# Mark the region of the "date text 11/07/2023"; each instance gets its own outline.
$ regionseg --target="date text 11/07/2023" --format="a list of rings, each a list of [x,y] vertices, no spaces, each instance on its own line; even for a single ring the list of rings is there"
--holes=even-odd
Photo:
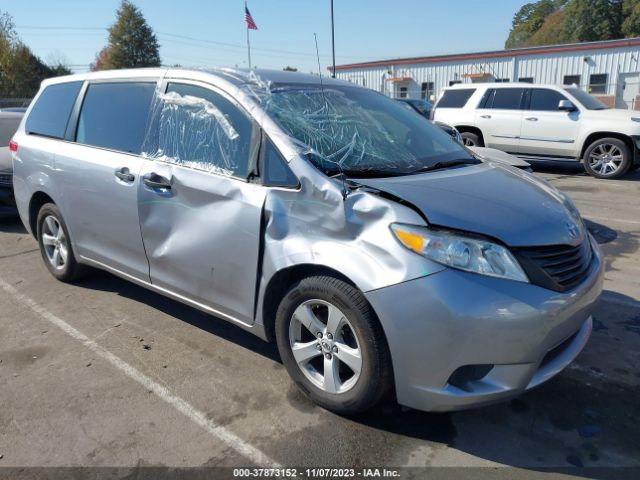
[[[236,478],[396,478],[400,477],[400,472],[394,469],[380,468],[363,468],[359,469],[347,468],[307,468],[303,469],[291,468],[241,468],[233,470],[233,477]]]

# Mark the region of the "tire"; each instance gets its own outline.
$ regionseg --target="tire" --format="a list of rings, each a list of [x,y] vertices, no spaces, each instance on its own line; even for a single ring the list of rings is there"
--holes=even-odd
[[[70,282],[78,279],[86,273],[86,267],[77,262],[72,248],[67,227],[57,206],[52,203],[47,203],[42,206],[38,214],[37,223],[37,238],[43,260],[50,273],[57,279],[64,282]]]
[[[468,147],[484,147],[484,143],[479,135],[469,132],[461,132],[460,136],[461,136],[464,145]]]
[[[351,415],[363,412],[372,407],[392,391],[392,370],[390,354],[384,334],[375,313],[361,292],[344,281],[328,276],[316,276],[304,279],[293,286],[284,297],[279,306],[276,317],[276,340],[283,364],[298,387],[315,403],[338,414]],[[332,375],[325,375],[325,366],[331,366]],[[294,348],[296,344],[307,348],[297,348],[294,355]],[[329,311],[333,321],[329,324]],[[318,332],[322,334],[322,338],[318,338]]]
[[[583,164],[585,171],[590,175],[596,178],[605,179],[613,179],[618,178],[624,175],[629,171],[633,160],[631,151],[625,142],[616,138],[603,138],[595,141],[587,148],[584,155]]]

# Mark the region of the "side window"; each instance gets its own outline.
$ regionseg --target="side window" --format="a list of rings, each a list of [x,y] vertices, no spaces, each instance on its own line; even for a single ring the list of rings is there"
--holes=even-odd
[[[140,155],[145,137],[151,102],[153,97],[156,84],[152,83],[120,82],[122,83],[96,83],[89,85],[82,106],[78,122],[76,139],[78,143],[111,149]]]
[[[538,111],[558,111],[559,102],[562,100],[566,100],[568,99],[557,91],[546,89],[532,89],[530,96],[530,105],[528,109]]]
[[[247,178],[251,165],[253,124],[249,118],[229,100],[209,89],[198,86],[176,83],[170,83],[165,94],[161,96],[158,106],[154,110],[154,120],[157,125],[157,145],[145,146],[146,155],[161,159],[168,162],[223,175]]]
[[[265,137],[264,146],[264,150],[262,158],[263,166],[261,173],[263,184],[269,186],[296,187],[299,185],[298,180],[288,166],[276,148],[270,140]]]
[[[460,108],[464,107],[464,106],[475,91],[475,89],[453,89],[445,91],[437,106],[439,108]]]
[[[516,88],[498,88],[494,90],[493,97],[488,99],[484,108],[510,110],[517,110],[521,108],[521,102],[524,89]]]
[[[26,121],[25,128],[27,133],[46,136],[60,139],[64,138],[69,118],[79,92],[83,84],[82,81],[50,85],[45,88],[38,98],[29,115]]]

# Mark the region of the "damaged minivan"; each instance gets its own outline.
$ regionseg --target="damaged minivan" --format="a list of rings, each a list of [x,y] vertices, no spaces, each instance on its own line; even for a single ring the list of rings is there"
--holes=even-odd
[[[400,104],[376,92],[346,82],[290,72],[234,70],[141,69],[99,72],[45,80],[12,142],[15,198],[22,221],[39,243],[44,264],[57,280],[76,281],[89,267],[103,269],[276,342],[283,363],[296,384],[317,404],[344,415],[361,412],[386,399],[421,410],[442,411],[467,408],[511,398],[555,376],[579,354],[591,334],[593,306],[603,287],[603,264],[599,250],[570,198],[530,174],[476,155]]]

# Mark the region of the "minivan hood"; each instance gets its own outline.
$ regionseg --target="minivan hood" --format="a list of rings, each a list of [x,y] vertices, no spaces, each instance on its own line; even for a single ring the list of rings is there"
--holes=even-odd
[[[583,222],[569,211],[562,194],[549,184],[526,173],[497,165],[481,164],[406,176],[372,179],[354,179],[358,183],[392,195],[417,207],[432,225],[475,233],[495,238],[510,246],[577,245],[585,238]]]

